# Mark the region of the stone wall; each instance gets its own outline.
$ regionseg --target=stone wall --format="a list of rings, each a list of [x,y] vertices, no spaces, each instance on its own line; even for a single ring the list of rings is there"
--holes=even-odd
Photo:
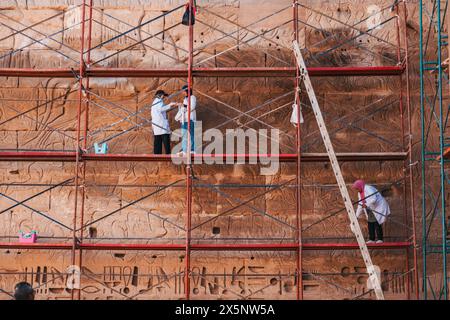
[[[257,165],[194,165],[197,186],[193,190],[192,226],[203,224],[192,232],[193,243],[216,242],[233,243],[237,238],[282,239],[288,242],[296,236],[291,226],[296,224],[295,189],[291,187],[278,189],[249,202],[253,208],[242,206],[216,219],[211,219],[266,189],[253,186],[257,184],[279,185],[295,178],[295,164],[282,164],[279,173],[263,177]],[[294,66],[290,48],[293,34],[291,1],[245,0],[197,0],[199,7],[195,28],[194,63],[197,67],[237,67]],[[99,45],[139,24],[159,16],[186,2],[179,0],[101,0],[94,1],[91,64],[98,67],[183,68],[187,63],[188,31],[180,24],[182,8],[113,41]],[[326,77],[312,80],[337,152],[394,152],[402,150],[399,77]],[[0,81],[0,149],[24,150],[71,151],[75,149],[77,114],[77,82],[73,79],[54,79],[3,77]],[[17,0],[0,2],[0,68],[76,68],[80,49],[81,1],[61,0]],[[300,40],[310,66],[350,66],[395,65],[397,57],[395,18],[371,33],[377,37],[359,36],[336,19],[363,30],[370,29],[377,20],[356,24],[375,10],[362,0],[341,1],[310,0],[300,2],[319,12],[300,8]],[[281,131],[281,152],[294,153],[295,129],[289,122],[294,95],[293,78],[195,78],[194,89],[199,101],[198,115],[205,129],[216,127],[233,118],[221,130],[245,125],[255,129],[265,128],[255,117]],[[192,252],[192,298],[213,299],[255,298],[296,299],[296,257],[294,253],[264,252]],[[121,299],[136,295],[140,299],[182,299],[184,295],[183,271],[185,260],[184,252],[86,251],[83,255],[82,299]],[[151,153],[153,147],[148,108],[155,90],[161,88],[171,93],[178,92],[186,80],[179,78],[98,78],[90,80],[91,100],[88,111],[83,107],[82,118],[89,112],[88,146],[118,134],[134,125],[141,126],[108,142],[110,153]],[[119,243],[183,243],[186,207],[184,181],[92,225],[85,232],[86,242]],[[185,179],[184,167],[166,163],[140,162],[88,162],[86,170],[85,224],[94,221],[153,191],[159,186]],[[303,257],[305,299],[349,299],[367,290],[363,262],[358,251],[307,251]],[[58,225],[21,205],[0,214],[0,234],[5,242],[16,241],[18,230],[38,230],[41,242],[70,242],[71,231],[63,226],[71,226],[75,194],[73,180],[26,202],[29,207],[47,214],[63,224]],[[71,292],[65,286],[65,270],[71,263],[70,251],[0,250],[0,288],[9,291],[20,278],[38,286],[38,299],[69,299]],[[0,185],[0,192],[20,201],[49,187],[74,177],[75,164],[60,162],[0,162],[0,183],[27,184],[23,186]],[[304,163],[302,171],[302,207],[304,227],[341,208],[342,203],[329,163]],[[387,298],[405,299],[407,284],[405,252],[401,250],[373,251],[373,261],[381,267]],[[362,178],[382,189],[403,177],[403,164],[392,162],[344,162],[342,168],[346,181]],[[306,242],[353,242],[347,216],[343,212],[306,230],[303,235]],[[418,37],[416,8],[412,4],[409,8],[409,39],[412,49],[413,123],[415,156],[419,154],[419,111],[417,104],[416,46]],[[405,239],[404,191],[400,186],[385,193],[394,215],[384,228],[388,240]],[[304,107],[303,152],[324,152],[311,108]],[[278,99],[250,113],[252,117],[239,117],[236,110],[248,111],[278,97]],[[4,198],[0,202],[0,211],[15,203]],[[19,29],[52,18],[20,33],[10,28]],[[380,9],[393,1],[372,1]],[[25,114],[10,122],[3,121],[30,109]],[[389,19],[394,14],[387,10],[380,19]],[[124,121],[120,119],[138,111],[143,112]],[[261,209],[279,220],[263,217]],[[206,184],[224,185],[217,189],[207,188]],[[247,188],[235,188],[238,183],[248,184]],[[334,19],[320,16],[322,11]],[[143,43],[133,46],[134,42],[146,39]],[[172,129],[178,125],[171,119]],[[32,38],[42,39],[33,44]]]

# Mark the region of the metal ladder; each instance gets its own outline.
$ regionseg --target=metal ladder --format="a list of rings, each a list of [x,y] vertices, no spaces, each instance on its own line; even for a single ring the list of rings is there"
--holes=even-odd
[[[350,220],[350,228],[355,235],[367,270],[372,287],[378,300],[384,300],[384,296],[379,276],[375,269],[356,216],[351,199],[348,192],[342,173],[323,118],[305,63],[298,44],[295,40],[293,43],[294,53],[296,57],[298,67],[300,71],[301,79],[304,83],[310,102],[324,142],[333,170],[335,176]]]

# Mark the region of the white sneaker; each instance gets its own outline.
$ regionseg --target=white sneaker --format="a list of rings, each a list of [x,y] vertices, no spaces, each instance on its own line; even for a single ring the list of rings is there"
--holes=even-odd
[[[378,240],[377,239],[376,244],[381,244],[385,242],[382,240]]]
[[[367,244],[371,244],[375,243],[375,241],[369,240],[365,243]]]

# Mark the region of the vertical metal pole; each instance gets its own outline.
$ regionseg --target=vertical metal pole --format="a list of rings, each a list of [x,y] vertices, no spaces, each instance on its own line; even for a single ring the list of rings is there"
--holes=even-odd
[[[422,166],[422,246],[423,274],[422,278],[423,296],[426,301],[427,299],[427,260],[427,232],[426,209],[426,158],[425,153],[426,153],[425,130],[425,121],[424,78],[424,63],[423,40],[423,0],[420,0],[419,7],[419,24],[420,32],[419,45],[420,67],[420,90],[421,130],[422,152],[421,156]]]
[[[440,0],[436,2],[437,6],[437,30],[438,40],[437,52],[438,82],[438,92],[439,114],[439,132],[440,136],[439,140],[440,156],[440,172],[441,194],[441,213],[442,235],[442,250],[443,282],[443,288],[444,300],[447,300],[448,296],[448,292],[447,285],[448,287],[447,270],[447,259],[446,222],[446,205],[445,196],[446,198],[445,189],[445,168],[444,147],[445,131],[443,127],[444,125],[443,96],[442,83],[443,79],[442,60],[442,38],[441,29],[442,25],[441,16],[441,3]]]
[[[190,132],[191,128],[191,101],[192,79],[193,55],[193,22],[192,24],[194,4],[193,0],[189,0],[189,46],[188,69],[188,96],[187,129],[187,146],[186,155],[187,159],[186,172],[186,195],[187,199],[186,230],[186,250],[185,283],[185,289],[186,299],[190,300],[190,249],[191,227],[192,203],[192,192],[191,167],[192,163],[191,158],[191,136]]]
[[[298,67],[296,68],[295,87],[295,102],[298,108],[297,117],[296,144],[297,153],[296,170],[296,224],[297,232],[296,236],[298,243],[297,259],[296,263],[297,269],[297,300],[303,300],[303,285],[302,262],[302,231],[301,198],[301,132],[300,117],[301,103],[299,90],[299,79],[300,75]],[[294,39],[297,43],[299,41],[298,28],[298,4],[297,0],[293,0],[293,17]]]
[[[396,9],[396,18],[395,22],[397,34],[397,63],[400,64],[401,64],[401,45],[400,26],[399,9],[397,4]]]
[[[399,108],[401,123],[401,137],[402,151],[407,152],[405,145],[405,128],[404,105],[404,97],[403,72],[400,76],[400,108]],[[403,207],[404,225],[408,227],[407,204],[407,170],[410,162],[409,158],[404,162],[403,175]],[[397,20],[396,18],[397,40],[397,54],[398,64],[401,64],[401,38],[400,25],[401,27],[399,12],[399,7],[400,6],[396,5],[396,12]],[[406,279],[406,295],[408,300],[410,300],[411,284],[411,278],[409,272],[405,275]],[[405,248],[405,266],[407,271],[409,271],[409,252],[409,248]],[[409,239],[408,229],[405,229],[405,238]]]
[[[87,48],[87,56],[86,63],[88,68],[90,67],[91,61],[92,36],[92,32],[93,12],[93,0],[89,0],[89,21],[88,28],[87,43],[88,41]],[[87,100],[86,104],[85,123],[84,134],[83,149],[87,151],[87,137],[89,117],[89,92],[87,92]],[[87,76],[86,79],[86,89],[89,90],[89,86],[90,82],[89,76]]]
[[[399,76],[400,82],[399,105],[399,110],[401,122],[401,133],[402,141],[401,139],[402,151],[404,152],[406,151],[405,146],[405,133],[404,100],[403,102],[404,96],[403,73]],[[403,163],[405,167],[403,169],[403,181],[404,181],[402,189],[403,189],[403,211],[404,225],[408,227],[407,208],[407,169],[408,165],[407,162],[409,159]],[[401,64],[401,39],[399,11],[399,7],[400,6],[396,5],[396,20],[397,40],[397,56],[398,64]],[[407,298],[409,301],[410,297],[411,288],[410,281],[410,274],[409,271],[406,275],[406,288]],[[408,247],[405,250],[406,263],[405,261],[407,272],[409,269],[409,261]],[[408,238],[408,231],[409,230],[405,229],[405,238]]]
[[[415,297],[418,301],[419,297],[420,299],[419,288],[418,255],[417,248],[416,217],[415,204],[414,180],[413,163],[413,141],[412,128],[411,105],[410,76],[409,56],[407,24],[407,7],[405,2],[403,2],[403,7],[404,21],[403,26],[404,30],[405,52],[406,81],[406,102],[408,125],[408,155],[409,163],[408,167],[409,171],[409,184],[410,194],[411,216],[413,246],[414,288],[415,292]]]
[[[86,11],[85,13],[86,0],[83,0],[82,7],[81,17],[82,21],[81,26],[80,49],[79,82],[78,96],[77,121],[77,134],[76,151],[75,174],[75,204],[73,218],[73,228],[72,251],[72,265],[77,265],[76,257],[77,241],[77,236],[76,232],[77,228],[78,210],[78,199],[80,186],[79,184],[81,153],[81,147],[80,143],[81,133],[81,114],[82,110],[83,98],[82,81],[85,73],[84,66],[84,50],[85,28],[85,23]],[[80,293],[79,289],[72,289],[71,294],[71,298],[74,299],[74,291],[77,290],[77,294],[78,300],[80,297]]]
[[[80,232],[79,241],[80,245],[83,241],[84,235],[84,227],[83,229],[84,221],[85,204],[86,184],[86,161],[82,161],[80,166],[82,175],[81,194],[80,217]],[[89,0],[89,20],[88,24],[87,45],[88,49],[86,62],[89,67],[91,57],[90,52],[92,40],[92,24],[93,4],[93,0]],[[87,151],[87,137],[89,118],[89,102],[90,96],[89,92],[86,92],[85,114],[84,121],[83,144],[83,152]],[[79,266],[81,272],[83,261],[83,253],[81,247],[79,250]],[[85,87],[88,91],[90,87],[90,80],[88,75],[86,72],[85,81]],[[81,299],[81,290],[78,290],[78,299]]]
[[[406,271],[407,273],[405,274],[407,283],[406,287],[407,295],[406,293],[407,299],[408,300],[412,299],[411,298],[411,283],[410,279],[411,279],[409,271],[410,269],[409,256],[410,256],[409,252],[409,248],[405,248],[405,258],[406,256],[405,263]]]

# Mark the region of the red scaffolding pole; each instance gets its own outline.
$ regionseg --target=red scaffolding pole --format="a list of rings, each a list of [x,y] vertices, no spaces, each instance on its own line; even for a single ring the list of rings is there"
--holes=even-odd
[[[235,68],[192,68],[191,75],[195,77],[289,77],[291,78],[296,76],[296,69],[289,67],[237,67]],[[85,76],[93,78],[121,77],[132,78],[159,78],[163,77],[172,78],[187,78],[189,73],[187,69],[145,69],[123,68],[96,68],[86,67],[84,71]],[[314,67],[308,68],[310,76],[317,77],[335,77],[358,76],[398,76],[405,71],[405,66],[375,66],[373,67]],[[0,76],[11,77],[64,78],[73,78],[73,70],[57,68],[55,69],[34,69],[0,68]],[[79,76],[80,72],[75,73]]]
[[[299,246],[298,242],[292,243],[263,243],[241,244],[197,244],[191,243],[189,249],[193,251],[285,251],[298,252]],[[111,250],[115,251],[126,250],[159,251],[186,251],[186,244],[134,244],[112,243],[78,243],[75,249],[92,250]],[[72,243],[12,243],[0,242],[0,248],[19,249],[30,249],[41,250],[45,249],[54,250],[72,250]],[[313,251],[320,250],[320,251],[343,250],[359,250],[358,243],[301,243],[301,250]],[[381,244],[369,244],[368,248],[374,250],[402,250],[413,247],[411,242],[386,242]]]
[[[82,123],[81,118],[83,102],[83,77],[85,76],[84,71],[85,66],[84,61],[85,20],[86,16],[86,0],[83,0],[81,11],[81,16],[82,24],[81,22],[80,57],[78,79],[79,88],[78,89],[78,99],[76,136],[75,169],[75,193],[73,217],[72,259],[72,265],[78,267],[81,271],[80,254],[78,261],[76,256],[78,239],[77,235],[77,231],[79,207],[79,199],[80,188],[83,193],[83,186],[80,186],[80,181],[82,173],[82,169],[83,163],[81,159],[81,125]],[[76,294],[77,299],[80,299],[81,292],[80,292],[79,288],[72,288],[71,293],[71,298],[74,299]]]
[[[7,151],[0,153],[0,161],[21,161],[76,162],[76,152],[40,151]],[[175,156],[169,155],[139,154],[106,154],[82,153],[78,156],[80,161],[95,161],[106,162],[113,161],[126,162],[131,161],[154,162],[171,162]],[[297,162],[298,154],[215,154],[213,155],[201,154],[190,155],[193,162],[207,160],[217,160],[224,161],[227,159],[231,159],[235,160],[240,159],[247,161],[250,159],[267,158],[278,158],[280,162]],[[369,162],[388,161],[405,161],[408,156],[408,152],[394,152],[362,153],[336,153],[338,160],[344,162],[361,162],[365,161]],[[326,153],[300,153],[301,162],[328,162],[329,159]]]
[[[296,162],[296,220],[298,248],[296,266],[297,264],[297,300],[303,300],[303,284],[302,241],[302,226],[301,193],[301,159],[302,155],[301,148],[301,108],[301,102],[299,89],[300,87],[300,73],[297,67],[296,69],[295,80],[294,87],[295,85],[295,102],[298,108],[297,115],[296,142],[296,151],[297,155]],[[294,41],[299,41],[298,31],[298,11],[297,0],[293,0],[293,17]]]
[[[81,41],[82,43],[80,66],[90,65],[91,59],[92,31],[93,0],[89,0],[89,6],[88,4],[89,13],[87,39],[83,37]],[[85,88],[87,92],[81,92],[86,95],[85,104],[85,111],[83,137],[83,144],[82,149],[78,148],[77,152],[82,152],[82,150],[87,150],[87,141],[89,126],[89,110],[90,92],[89,94],[90,84],[89,75],[85,74],[84,78],[85,80],[85,84],[83,84],[83,77],[80,77],[79,83],[82,90]],[[84,160],[79,167],[79,171],[81,174],[82,183],[81,188],[80,223],[80,227],[78,241],[82,244],[84,236],[84,228],[81,228],[84,224],[86,189],[86,169],[87,163]],[[83,263],[83,249],[81,245],[79,248],[79,256],[78,265],[81,271]],[[85,61],[83,48],[84,48],[84,41],[87,40],[87,56]],[[80,301],[82,291],[78,289],[77,293],[77,297]],[[86,0],[83,1],[83,6],[86,7]],[[83,24],[81,28],[85,28],[85,24]],[[79,99],[83,99],[81,95]],[[76,192],[76,197],[79,195]],[[81,33],[84,35],[84,32]]]
[[[194,24],[193,22],[195,9],[193,0],[189,0],[188,6],[189,12],[189,48],[187,84],[187,120],[187,132],[184,133],[186,141],[185,143],[187,150],[184,150],[187,156],[186,171],[186,203],[187,201],[186,209],[186,227],[185,264],[185,290],[186,300],[190,300],[190,290],[191,254],[191,226],[192,204],[192,170],[191,147],[191,98],[193,83],[193,64]]]

